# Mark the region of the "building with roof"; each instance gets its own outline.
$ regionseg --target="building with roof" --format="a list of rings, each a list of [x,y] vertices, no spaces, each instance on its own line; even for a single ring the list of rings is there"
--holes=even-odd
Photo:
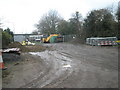
[[[44,36],[40,34],[41,35],[35,34],[14,34],[14,41],[17,42],[21,42],[27,40],[32,41],[41,40],[41,36],[42,37]]]

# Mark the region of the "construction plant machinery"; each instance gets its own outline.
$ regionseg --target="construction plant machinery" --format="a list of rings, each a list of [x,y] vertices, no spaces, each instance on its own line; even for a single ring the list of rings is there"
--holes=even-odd
[[[63,42],[63,36],[62,36],[59,34],[52,34],[48,36],[45,36],[42,38],[42,42],[45,43],[52,43],[59,42]]]

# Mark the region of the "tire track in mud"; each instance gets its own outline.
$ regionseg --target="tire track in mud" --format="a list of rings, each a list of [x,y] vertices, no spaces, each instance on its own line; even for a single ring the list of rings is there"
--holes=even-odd
[[[49,84],[44,87],[45,88],[51,88],[55,87],[61,83],[71,75],[73,71],[73,67],[65,68],[64,67],[62,73],[61,70],[62,70],[61,65],[63,67],[65,65],[70,65],[71,63],[69,62],[73,61],[69,59],[67,55],[66,57],[65,54],[58,52],[55,53],[57,54],[51,54],[59,61],[57,63],[61,61],[63,62],[60,66],[59,68],[61,73],[60,72],[60,76],[55,79]],[[58,73],[57,71],[56,73]],[[62,55],[62,56],[61,57],[61,55]]]
[[[60,54],[70,58],[78,61],[79,60],[80,63],[82,62],[82,63],[86,63],[86,64],[88,63],[94,65],[94,66],[102,67],[103,65],[108,64],[106,67],[106,69],[110,69],[111,68],[111,70],[118,70],[116,61],[112,63],[116,63],[116,65],[111,65],[111,63],[109,64],[109,63],[106,63],[104,61],[108,60],[108,56],[98,56],[98,55],[87,55],[88,54],[76,53],[76,54],[72,54],[67,52],[65,52],[63,50],[58,52],[59,52]],[[73,52],[72,52],[73,53]],[[117,57],[117,56],[116,57]],[[112,58],[112,57],[111,57]],[[114,58],[115,58],[115,57]],[[99,61],[99,62],[98,61]],[[75,63],[74,64],[75,64]],[[112,67],[112,68],[111,67]]]
[[[116,59],[115,57],[111,56],[111,53],[108,53],[106,54],[107,51],[111,51],[107,49],[105,49],[105,53],[104,51],[103,53],[104,49],[100,48],[101,49],[97,51],[98,48],[94,47],[89,49],[89,47],[85,48],[85,49],[81,47],[79,48],[75,46],[71,45],[67,45],[63,44],[64,45],[58,44],[54,44],[53,46],[55,49],[56,54],[55,54],[51,52],[50,54],[54,56],[55,56],[55,58],[64,62],[65,63],[60,65],[63,66],[65,64],[71,64],[71,66],[73,67],[66,69],[70,71],[63,72],[64,75],[61,74],[57,79],[53,79],[52,82],[44,86],[45,88],[62,87],[81,87],[111,87],[111,84],[114,87],[116,87],[117,81],[117,75],[118,75],[114,66],[112,66],[116,64],[112,64],[110,59]],[[96,81],[90,82],[93,80],[90,78],[92,78]],[[113,54],[114,52],[117,57],[117,55],[115,51],[114,50]],[[110,84],[107,83],[109,80]],[[107,63],[106,65],[103,63]],[[109,55],[111,57],[108,57]],[[112,79],[113,77],[114,79],[114,80]],[[67,73],[66,75],[64,74]],[[108,56],[106,56],[107,54]],[[58,62],[60,62],[59,60]],[[114,62],[113,60],[112,62]],[[69,70],[70,69],[72,70]],[[116,75],[113,75],[114,74]]]
[[[40,81],[46,74],[50,72],[51,68],[49,65],[48,68],[46,64],[46,63],[43,62],[42,65],[44,63],[43,67],[45,65],[46,67],[43,68],[42,73],[41,71],[37,78],[35,78],[32,80],[30,80],[32,81],[20,87],[21,88],[31,88],[35,86],[33,85],[37,85],[35,84],[39,82],[37,81]]]
[[[71,66],[71,62],[72,60],[66,56],[61,54],[57,51],[46,51],[42,52],[32,52],[29,54],[40,56],[43,60],[43,61],[45,64],[46,65],[45,68],[38,77],[39,78],[36,78],[29,83],[23,86],[20,87],[23,88],[42,88],[46,87],[44,88],[48,87],[46,88],[50,87],[54,87],[56,86],[64,80],[71,75],[73,71],[73,67]]]

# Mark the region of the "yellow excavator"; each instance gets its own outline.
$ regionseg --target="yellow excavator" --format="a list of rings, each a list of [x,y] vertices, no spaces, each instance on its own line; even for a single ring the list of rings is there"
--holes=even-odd
[[[56,38],[60,36],[59,34],[51,34],[51,35],[47,37],[43,37],[42,40],[43,43],[49,43],[51,38],[55,36],[56,36]],[[54,41],[55,41],[55,40],[54,39]]]

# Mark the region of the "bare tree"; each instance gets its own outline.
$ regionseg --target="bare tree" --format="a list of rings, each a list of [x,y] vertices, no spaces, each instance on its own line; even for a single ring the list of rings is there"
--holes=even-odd
[[[53,10],[50,10],[48,13],[44,14],[36,26],[37,26],[38,31],[39,31],[44,34],[57,33],[57,27],[59,22],[62,18],[60,16],[57,11]]]
[[[39,34],[38,30],[34,30],[33,29],[32,34]]]
[[[70,23],[73,23],[73,25],[71,25],[71,28],[74,27],[74,29],[73,30],[75,31],[75,34],[76,34],[77,38],[80,41],[81,40],[82,42],[83,38],[82,38],[83,30],[82,30],[83,19],[81,14],[77,11],[75,13],[72,14],[72,18],[69,19],[70,20]],[[74,22],[74,23],[73,22]],[[75,26],[75,27],[74,26]]]

